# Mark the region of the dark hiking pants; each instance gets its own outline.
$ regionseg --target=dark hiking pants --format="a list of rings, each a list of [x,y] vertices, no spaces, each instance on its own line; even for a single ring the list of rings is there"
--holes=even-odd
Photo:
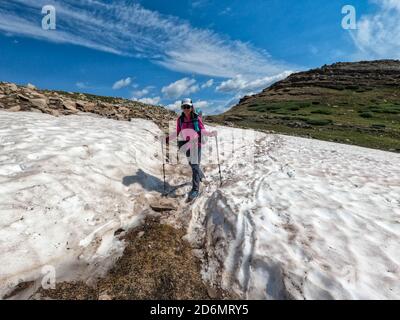
[[[188,160],[190,166],[192,170],[192,191],[199,191],[200,187],[200,183],[204,176],[200,166],[201,158],[201,146],[196,146],[186,151],[186,156]],[[197,155],[192,153],[196,152],[196,148],[197,150]]]
[[[198,157],[199,158],[195,159],[199,161],[190,161],[192,160],[191,157],[188,157],[189,165],[191,166],[192,172],[192,190],[195,191],[199,191],[200,185],[201,180],[203,179],[204,175],[202,171],[200,166],[201,158],[201,147],[199,147],[198,150]]]

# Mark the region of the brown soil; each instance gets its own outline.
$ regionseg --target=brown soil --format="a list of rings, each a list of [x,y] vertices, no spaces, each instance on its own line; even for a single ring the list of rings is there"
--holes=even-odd
[[[144,225],[130,232],[123,237],[127,243],[124,253],[105,278],[99,280],[95,288],[90,287],[82,282],[74,283],[65,283],[57,284],[56,290],[38,290],[41,298],[81,300],[86,299],[97,299],[106,300],[110,299],[125,300],[138,300],[147,299],[151,300],[212,299],[234,298],[219,288],[210,288],[202,280],[200,273],[200,260],[193,255],[191,247],[182,238],[185,234],[184,230],[179,230],[167,225],[160,223],[158,218],[148,218]]]

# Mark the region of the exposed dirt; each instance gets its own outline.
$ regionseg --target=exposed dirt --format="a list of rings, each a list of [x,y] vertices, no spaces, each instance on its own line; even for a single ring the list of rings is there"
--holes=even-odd
[[[135,300],[148,299],[152,300],[191,299],[230,299],[235,298],[219,288],[210,288],[202,280],[200,272],[200,260],[193,255],[192,248],[182,238],[185,234],[184,230],[176,229],[168,225],[161,224],[158,218],[147,218],[143,226],[137,228],[122,237],[128,243],[123,255],[105,278],[99,280],[95,287],[91,287],[82,282],[57,284],[56,290],[39,290],[40,298],[80,300],[89,299],[112,300]]]

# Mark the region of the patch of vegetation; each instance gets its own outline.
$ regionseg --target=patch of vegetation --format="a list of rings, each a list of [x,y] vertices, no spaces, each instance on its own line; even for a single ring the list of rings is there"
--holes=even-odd
[[[360,115],[360,117],[365,118],[373,118],[374,116],[375,115],[371,112],[361,112]]]
[[[262,106],[253,107],[249,108],[250,111],[254,111],[263,113],[268,112],[275,112],[281,109],[280,106],[272,105],[260,105]]]
[[[317,110],[311,111],[312,114],[316,114],[329,115],[333,114],[333,112],[329,110],[324,110],[321,109]]]
[[[382,129],[386,128],[386,125],[382,124],[373,124],[372,123],[371,128],[378,129]]]
[[[281,99],[286,98],[291,100],[277,101],[277,94],[270,97],[265,95],[253,98],[248,103],[252,103],[253,111],[240,105],[227,112],[225,115],[247,115],[242,120],[232,121],[237,126],[266,130],[273,130],[279,133],[294,135],[309,136],[320,139],[358,145],[366,147],[383,149],[392,151],[400,148],[400,96],[397,88],[390,87],[386,88],[359,87],[352,86],[341,90],[326,88],[317,88],[309,96],[298,94],[299,99],[295,96],[278,97]],[[268,117],[262,117],[263,121],[255,122],[260,116],[257,112],[268,112]],[[223,121],[224,115],[214,117]],[[295,88],[297,92],[302,90]]]
[[[311,125],[318,126],[324,126],[329,125],[333,123],[333,121],[329,119],[310,119],[306,120],[306,123]]]

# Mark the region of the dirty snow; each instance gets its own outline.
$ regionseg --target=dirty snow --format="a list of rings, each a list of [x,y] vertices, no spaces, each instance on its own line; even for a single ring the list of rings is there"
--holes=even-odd
[[[53,117],[48,115],[33,113],[16,113],[0,112],[0,298],[18,283],[42,278],[42,268],[49,265],[55,267],[57,281],[84,278],[104,273],[118,256],[122,255],[124,244],[114,237],[114,232],[121,228],[125,230],[140,223],[147,208],[143,206],[141,198],[134,196],[143,189],[142,185],[152,185],[153,181],[147,177],[159,172],[156,137],[160,134],[158,127],[150,121],[134,119],[130,123],[86,116]]]
[[[192,206],[185,204],[185,194],[191,187],[187,184],[190,171],[185,164],[167,164],[169,198],[163,200],[178,210],[164,214],[164,221],[187,227],[187,238],[203,261],[203,276],[205,280],[248,299],[400,299],[400,155],[391,153],[325,142],[222,127],[218,127],[224,184],[219,188],[214,139],[209,140],[202,160],[207,178],[200,197]],[[58,118],[40,114],[0,112],[0,259],[0,295],[19,281],[39,278],[42,267],[49,264],[57,267],[57,279],[85,278],[92,273],[104,272],[123,250],[123,243],[114,237],[115,230],[136,226],[149,209],[150,202],[162,192],[162,178],[159,142],[155,138],[160,132],[152,122],[133,119],[131,123],[81,116]],[[174,160],[176,150],[172,148],[170,160]]]
[[[194,208],[187,238],[205,250],[204,277],[214,283],[221,283],[223,288],[234,291],[245,299],[400,299],[400,155],[376,150],[287,136],[258,134],[252,149],[252,141],[242,144],[242,149],[249,154],[254,151],[254,162],[250,163],[238,157],[228,157],[223,165],[226,181],[223,187],[208,193]],[[224,128],[218,128],[221,134],[230,135]]]

